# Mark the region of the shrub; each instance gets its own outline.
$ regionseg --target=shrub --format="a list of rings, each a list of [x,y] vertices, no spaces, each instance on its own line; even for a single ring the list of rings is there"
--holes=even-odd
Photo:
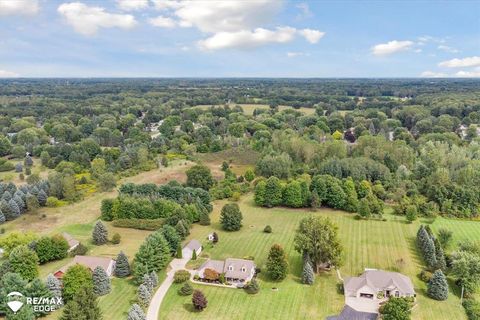
[[[115,233],[112,237],[112,238],[111,242],[114,244],[119,244],[121,241],[121,235],[119,233]]]
[[[178,290],[178,294],[183,296],[187,296],[192,294],[193,292],[193,287],[189,284],[191,283],[187,282]]]
[[[53,196],[51,196],[47,198],[46,205],[48,207],[59,207],[61,205],[61,201],[55,197]]]
[[[259,292],[260,288],[256,280],[257,279],[252,279],[244,288],[247,293],[250,294],[255,294]]]
[[[264,228],[263,232],[264,230],[264,233],[272,233],[272,229],[270,225],[268,225]]]
[[[480,319],[480,302],[478,302],[472,299],[465,299],[463,302],[463,306],[465,309],[465,311],[469,320],[476,320]]]
[[[217,281],[219,279],[220,275],[218,272],[212,269],[206,268],[204,271],[204,278],[210,281]]]
[[[179,270],[175,272],[174,277],[174,283],[182,283],[190,279],[190,272],[186,270]]]
[[[208,302],[206,298],[202,292],[198,290],[196,290],[193,292],[192,303],[193,305],[196,310],[203,311],[207,306]]]
[[[156,219],[140,219],[132,218],[130,219],[118,219],[113,221],[112,225],[116,227],[125,228],[131,228],[135,229],[144,230],[154,231],[159,229],[164,225],[165,221],[166,220],[162,218]]]
[[[428,283],[432,277],[433,274],[430,271],[426,270],[422,270],[419,276],[422,281]]]

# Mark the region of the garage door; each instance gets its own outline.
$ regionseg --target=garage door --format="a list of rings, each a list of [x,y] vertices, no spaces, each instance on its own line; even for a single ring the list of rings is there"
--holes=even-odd
[[[360,292],[360,297],[366,298],[373,299],[373,294],[361,293]]]

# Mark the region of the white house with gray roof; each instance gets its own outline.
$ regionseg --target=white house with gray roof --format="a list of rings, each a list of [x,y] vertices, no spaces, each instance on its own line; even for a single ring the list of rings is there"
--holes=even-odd
[[[227,281],[232,282],[242,282],[240,283],[251,281],[255,274],[255,263],[251,260],[231,258],[228,258],[224,260],[208,260],[199,268],[197,273],[200,278],[204,278],[204,273],[206,269],[210,269],[215,271],[219,274],[224,274]]]

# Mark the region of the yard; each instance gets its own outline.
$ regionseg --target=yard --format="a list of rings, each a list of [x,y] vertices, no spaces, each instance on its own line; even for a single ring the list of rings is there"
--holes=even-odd
[[[246,115],[253,115],[254,110],[257,109],[270,109],[269,105],[263,104],[237,104],[233,103],[229,105],[231,108],[235,107],[237,105],[241,106],[241,107]],[[315,108],[310,108],[303,107],[294,110],[297,110],[307,115],[310,115],[315,113]],[[294,109],[290,106],[286,106],[282,105],[278,107],[280,111],[282,111],[288,109]],[[211,107],[213,105],[197,105],[196,108],[207,109]],[[224,106],[222,105],[215,105],[215,107]]]
[[[178,285],[172,286],[161,307],[160,319],[245,319],[254,317],[260,319],[323,319],[327,316],[339,313],[344,303],[344,296],[337,291],[337,277],[334,271],[318,276],[314,286],[307,286],[300,283],[301,267],[301,257],[293,248],[294,232],[301,218],[308,214],[317,214],[330,217],[339,227],[339,234],[345,249],[344,264],[340,269],[342,276],[358,275],[366,267],[399,271],[409,276],[414,283],[418,298],[412,319],[438,320],[467,319],[457,293],[451,294],[448,300],[443,302],[434,301],[425,296],[426,285],[418,279],[417,275],[421,271],[422,263],[417,254],[415,246],[415,236],[420,222],[406,224],[402,218],[387,214],[388,221],[356,221],[352,214],[326,209],[314,213],[304,210],[292,210],[279,208],[271,209],[258,208],[253,205],[252,196],[247,196],[239,202],[244,218],[242,231],[230,233],[222,231],[218,223],[220,208],[224,202],[217,203],[212,214],[212,225],[207,227],[195,225],[189,238],[196,238],[206,244],[205,238],[213,229],[219,234],[219,242],[215,247],[205,246],[205,252],[214,259],[253,256],[258,266],[263,270],[270,245],[280,243],[288,253],[290,268],[290,273],[287,279],[279,283],[270,282],[263,273],[259,275],[261,290],[259,294],[251,296],[240,290],[194,285],[204,292],[209,302],[207,309],[200,313],[193,312],[191,306],[191,297],[182,297],[177,294]],[[464,238],[480,239],[480,230],[476,222],[438,218],[430,225],[435,231],[442,227],[452,229],[456,241]],[[273,233],[265,235],[262,231],[266,224],[272,225]],[[279,290],[272,290],[275,286]],[[420,221],[424,223],[433,221]]]

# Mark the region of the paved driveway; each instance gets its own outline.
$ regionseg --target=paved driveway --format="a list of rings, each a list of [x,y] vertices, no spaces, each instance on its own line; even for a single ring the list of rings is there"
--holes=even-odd
[[[174,275],[177,270],[185,269],[187,262],[191,259],[192,253],[190,249],[186,250],[190,250],[189,255],[188,252],[184,252],[188,254],[183,254],[183,259],[173,259],[170,264],[170,270],[167,274],[167,276],[160,286],[159,286],[152,299],[149,306],[146,319],[149,320],[158,320],[160,307],[164,297],[169,289],[173,282]]]

